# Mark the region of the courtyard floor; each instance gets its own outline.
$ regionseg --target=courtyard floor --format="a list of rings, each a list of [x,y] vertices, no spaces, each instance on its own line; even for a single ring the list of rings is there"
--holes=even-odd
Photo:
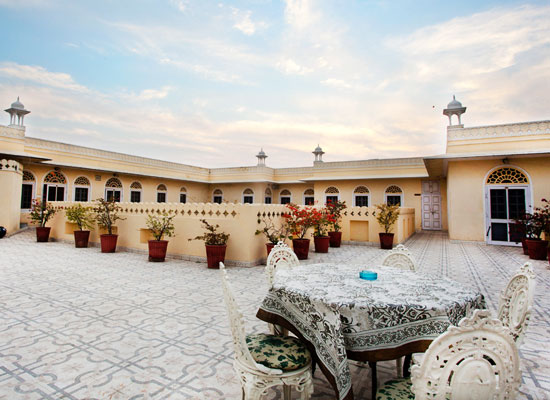
[[[33,229],[0,241],[0,399],[241,399],[240,386],[233,372],[233,349],[217,270],[207,270],[205,264],[170,259],[165,263],[149,263],[145,255],[133,253],[101,254],[98,248],[78,249],[67,243],[36,243]],[[414,234],[406,243],[416,258],[421,272],[445,276],[476,288],[484,294],[489,308],[495,312],[500,294],[510,276],[528,259],[519,248],[450,241],[443,232]],[[537,277],[534,310],[524,343],[520,349],[523,377],[519,397],[529,399],[550,399],[550,274],[548,262],[532,261]],[[267,288],[263,266],[247,268],[227,267],[241,307],[247,318],[248,332],[267,332],[267,325],[254,317]],[[376,247],[347,245],[323,255],[313,253],[307,262],[336,261],[368,265],[379,261],[385,253]],[[353,384],[356,399],[370,399],[370,369],[359,363],[352,363]],[[314,399],[333,399],[334,393],[321,372],[316,371]],[[395,362],[379,363],[380,382],[395,374]],[[271,389],[266,399],[283,398],[279,389]]]

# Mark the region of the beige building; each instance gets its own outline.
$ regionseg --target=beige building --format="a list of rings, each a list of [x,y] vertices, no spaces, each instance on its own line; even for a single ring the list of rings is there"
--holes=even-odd
[[[516,216],[539,205],[542,198],[550,196],[550,121],[529,122],[465,128],[461,116],[467,109],[454,99],[443,112],[449,117],[446,152],[440,156],[329,162],[322,161],[323,151],[319,146],[313,151],[314,161],[312,167],[292,168],[271,168],[266,165],[267,154],[260,150],[257,166],[209,169],[28,137],[22,120],[28,112],[18,100],[6,110],[10,115],[10,125],[0,127],[0,189],[0,224],[12,233],[18,230],[21,222],[26,222],[32,198],[41,198],[49,201],[84,202],[102,197],[126,203],[169,204],[183,203],[282,204],[289,202],[300,204],[324,204],[328,198],[345,200],[350,207],[344,222],[344,240],[377,242],[376,228],[356,216],[367,212],[376,204],[387,202],[412,210],[412,226],[404,228],[403,239],[416,230],[448,230],[451,239],[483,241],[492,244],[515,244],[508,226]]]

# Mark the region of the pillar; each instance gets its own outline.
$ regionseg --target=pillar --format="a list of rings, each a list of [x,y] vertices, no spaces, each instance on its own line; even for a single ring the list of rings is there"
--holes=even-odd
[[[0,225],[6,228],[8,236],[14,233],[20,228],[22,178],[22,166],[18,161],[2,159],[0,163]]]

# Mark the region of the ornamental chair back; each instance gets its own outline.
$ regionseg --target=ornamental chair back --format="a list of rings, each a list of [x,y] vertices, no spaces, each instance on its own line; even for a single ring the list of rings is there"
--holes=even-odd
[[[535,276],[530,263],[525,263],[515,275],[511,278],[503,292],[501,294],[499,303],[498,316],[502,323],[510,329],[512,336],[519,347],[521,343],[530,318],[533,302],[535,286]]]
[[[267,259],[266,267],[265,271],[267,276],[269,287],[272,287],[274,279],[275,273],[276,268],[291,268],[299,265],[299,261],[295,253],[283,242],[279,241],[277,245],[274,246],[269,255]]]
[[[410,251],[403,245],[399,244],[392,250],[390,250],[383,260],[381,265],[388,266],[408,270],[416,271],[416,263],[414,258]]]
[[[411,370],[412,391],[416,400],[435,399],[447,399],[460,400],[515,399],[520,384],[521,376],[518,350],[509,330],[500,320],[491,318],[490,312],[486,310],[475,310],[471,318],[463,318],[457,326],[452,326],[444,333],[432,342],[419,365],[414,365]]]

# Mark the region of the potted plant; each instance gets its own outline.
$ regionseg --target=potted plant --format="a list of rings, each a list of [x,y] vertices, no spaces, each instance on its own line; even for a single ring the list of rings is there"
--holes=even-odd
[[[263,228],[255,230],[255,235],[264,234],[268,242],[266,243],[267,255],[268,256],[273,248],[279,241],[283,241],[289,238],[288,227],[283,223],[278,228],[272,218],[268,217],[263,217],[262,219],[258,218],[258,224],[263,223]]]
[[[544,260],[548,257],[548,240],[541,240],[542,233],[545,232],[545,238],[548,239],[550,236],[550,204],[547,199],[542,199],[543,207],[536,207],[533,213],[529,216],[527,225],[526,227],[527,237],[526,241],[528,249],[529,259]]]
[[[384,228],[384,232],[379,234],[380,241],[380,245],[381,249],[392,249],[393,243],[394,233],[391,233],[390,231],[397,220],[399,215],[399,205],[378,204],[376,207],[379,213],[376,215],[377,223]]]
[[[96,200],[97,205],[94,209],[96,222],[99,226],[107,231],[107,234],[100,234],[101,252],[106,253],[115,253],[118,235],[113,233],[113,228],[117,220],[124,220],[124,218],[119,217],[117,213],[121,211],[121,209],[115,201],[109,201],[101,198]]]
[[[329,246],[330,242],[330,238],[328,235],[328,227],[332,220],[331,216],[329,216],[327,208],[321,209],[311,209],[312,214],[314,231],[313,235],[314,239],[314,244],[315,252],[320,253],[328,253]]]
[[[225,261],[225,256],[228,240],[230,235],[223,232],[219,232],[217,231],[220,226],[218,224],[214,225],[209,224],[204,218],[199,221],[203,224],[206,231],[204,234],[188,240],[203,240],[205,243],[207,259],[207,266],[211,269],[219,269],[219,263]]]
[[[51,228],[45,226],[48,221],[54,216],[57,210],[50,204],[37,198],[32,201],[30,216],[32,223],[39,224],[36,228],[36,232],[37,242],[48,242]]]
[[[93,218],[90,213],[90,207],[84,207],[80,204],[76,204],[66,209],[66,216],[68,221],[77,224],[79,229],[74,231],[73,232],[75,240],[75,248],[87,248],[89,240],[90,230],[93,226]]]
[[[342,236],[341,227],[342,214],[343,210],[347,208],[345,201],[335,201],[337,202],[327,201],[326,206],[330,215],[329,219],[333,227],[333,231],[329,231],[328,234],[330,238],[330,247],[337,248],[341,246],[341,240]]]
[[[285,223],[292,236],[293,248],[296,255],[299,260],[304,260],[308,258],[310,240],[304,237],[307,232],[314,224],[311,207],[299,207],[292,203],[288,203],[285,205],[289,211],[282,214],[285,219]]]
[[[514,220],[516,222],[510,226],[511,232],[510,237],[511,241],[515,241],[516,243],[521,242],[524,255],[528,255],[528,248],[526,240],[527,240],[527,232],[530,218],[531,214],[526,213]]]
[[[154,262],[164,262],[166,257],[168,241],[163,239],[164,236],[169,237],[173,237],[175,228],[173,222],[174,215],[170,215],[168,212],[164,211],[159,214],[148,214],[147,217],[146,224],[155,239],[148,241],[149,257],[149,261]]]

